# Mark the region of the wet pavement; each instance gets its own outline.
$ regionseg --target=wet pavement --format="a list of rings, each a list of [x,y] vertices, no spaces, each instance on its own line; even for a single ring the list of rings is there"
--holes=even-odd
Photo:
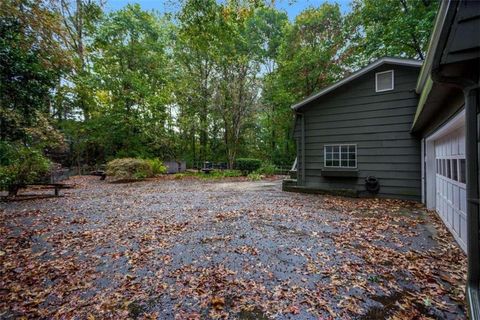
[[[164,178],[130,184],[111,184],[94,177],[76,177],[71,180],[77,187],[65,191],[65,197],[0,203],[0,231],[2,235],[0,253],[0,318],[11,319],[22,316],[42,318],[86,318],[211,319],[219,318],[240,319],[415,319],[423,318],[465,319],[463,288],[466,266],[465,256],[435,215],[416,203],[373,199],[365,200],[282,192],[280,180],[249,181],[241,180],[206,181],[189,178],[178,179]]]

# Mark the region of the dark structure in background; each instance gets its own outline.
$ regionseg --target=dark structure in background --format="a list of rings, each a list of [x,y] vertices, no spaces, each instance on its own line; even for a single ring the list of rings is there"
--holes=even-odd
[[[344,191],[356,195],[376,194],[386,197],[421,200],[431,209],[435,209],[468,257],[468,272],[467,295],[470,319],[480,319],[480,160],[480,0],[443,0],[440,6],[430,41],[427,57],[418,77],[420,62],[400,59],[384,58],[293,106],[296,116],[294,135],[297,143],[296,178],[284,180],[284,190],[307,192]]]
[[[186,171],[186,162],[184,161],[178,161],[173,160],[169,161],[164,161],[163,165],[164,164],[167,168],[167,172],[165,173],[172,174],[177,173],[181,173]]]
[[[415,200],[421,200],[420,141],[410,131],[418,102],[418,98],[415,88],[421,65],[420,61],[395,58],[382,58],[335,84],[293,106],[296,116],[294,135],[297,143],[297,181],[290,188],[300,191],[333,191],[360,196],[374,194],[381,196]]]
[[[436,209],[443,221],[451,231],[468,256],[468,272],[467,295],[470,317],[474,319],[480,319],[480,298],[479,294],[480,276],[479,172],[480,74],[480,1],[442,1],[431,39],[427,56],[418,81],[417,89],[420,99],[413,126],[411,131],[422,138],[422,198],[428,207]]]

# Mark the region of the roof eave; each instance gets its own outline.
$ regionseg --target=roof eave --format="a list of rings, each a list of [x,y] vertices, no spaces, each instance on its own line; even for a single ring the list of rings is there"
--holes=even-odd
[[[423,65],[417,82],[416,92],[421,95],[431,71],[435,53],[437,49],[440,38],[445,22],[447,15],[448,9],[450,5],[451,1],[449,0],[447,1],[442,1],[438,12],[432,33],[427,51],[427,55]]]

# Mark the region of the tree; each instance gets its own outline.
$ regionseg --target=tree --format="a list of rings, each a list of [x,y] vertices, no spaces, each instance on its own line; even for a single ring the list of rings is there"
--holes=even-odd
[[[211,154],[208,150],[209,124],[211,120],[212,80],[214,72],[214,61],[217,54],[219,40],[222,34],[220,15],[220,6],[213,0],[189,0],[184,3],[178,15],[179,22],[178,35],[175,48],[176,60],[179,64],[180,71],[176,80],[184,85],[176,86],[182,90],[176,94],[181,110],[183,131],[190,136],[189,141],[191,156],[191,160],[195,163],[197,159],[196,150],[196,137],[199,136],[199,150],[198,159],[205,162]]]
[[[286,13],[277,10],[272,2],[253,0],[181,0],[175,19],[141,10],[139,5],[129,5],[120,10],[106,14],[103,10],[103,0],[6,0],[0,3],[0,95],[0,140],[46,149],[62,139],[59,129],[68,137],[71,153],[70,161],[78,165],[102,163],[114,157],[127,156],[141,157],[182,158],[195,165],[202,161],[227,162],[231,168],[236,158],[254,156],[282,165],[292,163],[295,152],[291,136],[293,116],[289,106],[334,82],[374,58],[385,55],[423,58],[438,0],[355,0],[350,14],[342,14],[339,5],[326,3],[318,7],[306,9],[291,24]]]
[[[48,4],[42,1],[12,0],[5,0],[0,7],[0,140],[44,148],[51,147],[61,144],[62,137],[52,128],[49,111],[53,98],[55,88],[63,74],[68,71],[70,61],[64,53],[62,45],[58,40],[63,32],[56,13]]]
[[[346,17],[341,15],[340,6],[326,3],[317,8],[310,8],[300,13],[296,18],[293,24],[284,24],[284,36],[279,47],[276,60],[279,67],[264,78],[263,103],[267,107],[261,118],[262,122],[262,142],[270,160],[284,164],[291,162],[294,154],[294,145],[290,143],[293,120],[290,106],[300,100],[337,80],[347,73],[345,62],[350,54],[347,45],[350,39],[350,35],[345,29]]]
[[[348,44],[348,37],[343,28],[345,19],[341,14],[339,5],[326,3],[317,8],[311,8],[304,11],[297,16],[294,23],[287,31],[285,39],[282,44],[279,60],[280,67],[279,72],[280,79],[290,90],[296,99],[303,98],[341,78],[346,72],[343,62],[346,45]]]
[[[92,40],[95,35],[97,25],[100,21],[103,14],[102,7],[104,0],[59,0],[59,8],[62,18],[62,22],[65,30],[64,35],[64,40],[67,47],[71,52],[74,58],[72,72],[68,77],[73,85],[64,85],[62,89],[72,92],[75,106],[80,109],[84,118],[89,119],[93,108],[95,104],[93,98],[89,84],[91,83],[91,61],[89,57],[93,49],[91,46]]]
[[[171,150],[170,141],[166,136],[167,120],[168,116],[166,106],[171,103],[171,91],[169,78],[170,70],[170,61],[166,50],[170,29],[168,21],[160,20],[155,14],[142,11],[139,5],[128,5],[124,9],[111,13],[101,25],[96,34],[94,45],[97,53],[93,59],[94,70],[97,80],[95,99],[98,104],[98,112],[93,115],[102,142],[105,147],[106,157],[115,155],[130,156],[154,155],[168,157]]]
[[[233,167],[234,162],[240,150],[241,141],[246,129],[254,116],[254,107],[258,105],[260,94],[260,81],[258,77],[260,70],[262,59],[260,43],[252,35],[253,29],[249,27],[249,23],[261,5],[240,4],[233,1],[227,5],[222,7],[222,28],[225,32],[219,47],[219,54],[216,61],[217,67],[215,95],[215,106],[217,114],[221,117],[224,142],[227,160],[229,167]]]
[[[386,56],[399,56],[403,57],[424,60],[425,56],[439,1],[437,0],[400,0],[396,1],[384,0],[355,0],[353,3],[353,9],[349,18],[356,27],[357,39],[356,44],[356,60],[363,64],[369,60]]]

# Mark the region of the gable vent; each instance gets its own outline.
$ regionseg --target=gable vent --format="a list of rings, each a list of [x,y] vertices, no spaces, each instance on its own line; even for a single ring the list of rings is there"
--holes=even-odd
[[[394,71],[392,70],[388,70],[390,71],[387,71],[376,73],[376,92],[380,92],[392,90],[394,89]]]

